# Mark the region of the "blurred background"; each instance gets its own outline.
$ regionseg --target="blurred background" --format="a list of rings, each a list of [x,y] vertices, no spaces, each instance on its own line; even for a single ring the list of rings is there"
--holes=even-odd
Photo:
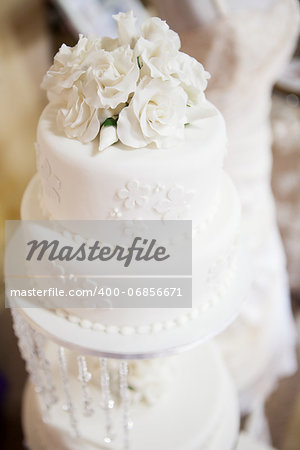
[[[40,83],[56,52],[63,42],[72,45],[77,41],[78,33],[97,35],[114,35],[116,31],[111,15],[121,10],[133,9],[140,22],[149,15],[157,15],[166,19],[171,27],[181,35],[184,50],[196,57],[200,43],[196,31],[212,19],[208,0],[148,0],[143,2],[131,0],[116,1],[112,0],[2,0],[0,4],[0,206],[0,267],[1,271],[0,298],[0,448],[15,450],[23,448],[20,415],[20,407],[25,376],[24,366],[18,352],[12,329],[9,311],[4,308],[3,266],[4,224],[5,219],[19,219],[19,209],[23,191],[35,171],[34,143],[38,118],[46,102],[45,92],[40,89]],[[299,105],[300,85],[299,44],[292,63],[287,67],[273,90],[271,115],[273,135],[273,155],[274,159],[272,181],[277,207],[278,220],[287,255],[293,308],[298,330],[300,334],[300,119],[300,109]],[[274,447],[284,450],[300,450],[300,372],[293,376],[281,381],[278,388],[268,401],[267,410]],[[260,2],[252,1],[251,8]]]

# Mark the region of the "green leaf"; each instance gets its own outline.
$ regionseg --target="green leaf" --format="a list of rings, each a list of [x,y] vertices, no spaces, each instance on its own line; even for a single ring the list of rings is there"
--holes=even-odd
[[[190,107],[192,106],[188,104],[185,106]]]
[[[140,61],[140,56],[137,56],[137,63],[140,70],[143,66],[143,63],[141,59]]]
[[[135,391],[135,388],[129,385],[128,384],[128,389],[134,391]]]
[[[191,124],[189,123],[188,122],[183,125],[186,126],[187,126]]]
[[[117,120],[119,119],[111,117],[109,118],[108,118],[102,123],[101,128],[102,126],[105,127],[113,126],[116,127],[117,125]]]

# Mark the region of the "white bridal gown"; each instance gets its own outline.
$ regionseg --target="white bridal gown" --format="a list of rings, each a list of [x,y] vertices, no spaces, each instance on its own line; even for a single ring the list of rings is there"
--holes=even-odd
[[[237,187],[242,201],[243,217],[242,237],[249,247],[253,266],[253,281],[248,301],[239,319],[217,339],[219,343],[237,384],[243,413],[252,413],[249,423],[250,431],[257,435],[264,433],[263,407],[265,399],[275,387],[279,378],[293,373],[296,368],[295,351],[295,331],[291,311],[285,257],[276,221],[276,216],[270,182],[272,164],[270,114],[272,86],[292,54],[299,31],[299,4],[297,0],[186,0],[179,2],[168,0],[158,6],[159,12],[180,33],[183,50],[197,58],[211,74],[206,96],[222,111],[226,121],[228,133],[228,154],[225,164]]]

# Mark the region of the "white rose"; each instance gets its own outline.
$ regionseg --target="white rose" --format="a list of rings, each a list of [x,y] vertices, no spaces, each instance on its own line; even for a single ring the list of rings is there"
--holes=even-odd
[[[120,47],[110,52],[103,50],[99,50],[92,55],[93,57],[89,56],[90,62],[86,71],[85,76],[83,91],[87,104],[93,107],[101,109],[105,109],[109,108],[113,109],[117,108],[120,103],[125,103],[128,99],[129,95],[135,90],[139,74],[139,70],[136,59],[132,50],[128,47]]]
[[[152,42],[140,37],[137,42],[134,50],[135,54],[138,59],[141,70],[141,77],[148,76],[154,78],[159,78],[163,80],[168,80],[172,81],[171,75],[174,70],[174,61],[179,53],[163,42]],[[180,84],[180,80],[175,80],[174,85]]]
[[[177,33],[170,29],[166,22],[157,17],[153,17],[145,20],[141,28],[141,37],[152,42],[158,42],[163,43],[170,47],[172,47],[176,50],[179,50],[181,44],[180,39]]]
[[[139,74],[139,70],[136,58],[133,51],[128,46],[118,47],[115,40],[107,38],[99,39],[88,39],[80,36],[78,43],[73,48],[63,45],[55,57],[53,65],[47,73],[42,83],[42,87],[47,89],[49,100],[56,103],[65,104],[69,98],[68,90],[72,88],[79,80],[83,84],[82,92],[88,105],[104,110],[111,109],[111,113],[116,108],[122,103],[126,103],[128,97],[135,89]],[[106,118],[109,114],[105,111],[100,112],[100,120],[102,115]],[[109,51],[103,49],[102,47],[109,49]]]
[[[100,40],[90,40],[80,35],[78,42],[74,47],[70,47],[63,44],[54,58],[54,63],[47,72],[42,82],[41,87],[47,90],[48,97],[50,101],[57,101],[61,102],[61,94],[66,89],[70,89],[86,70],[85,60],[88,53],[94,48],[100,45]]]
[[[172,72],[173,61],[178,54],[178,50],[180,47],[180,40],[178,35],[174,31],[170,30],[167,24],[158,18],[150,18],[143,23],[141,31],[141,36],[136,42],[134,49],[135,54],[138,59],[141,70],[141,77],[146,76],[150,76],[154,78],[160,78],[164,80],[170,79],[170,76]]]
[[[179,80],[181,86],[185,91],[188,97],[188,103],[191,107],[191,105],[196,105],[204,99],[204,92],[207,86],[207,81],[211,76],[197,60],[182,52],[178,52],[175,60],[173,60],[173,66],[171,75],[173,79]]]
[[[132,11],[125,13],[121,12],[113,16],[117,24],[118,33],[119,37],[119,41],[120,45],[127,45],[131,46],[136,38],[136,19],[133,15]]]
[[[153,143],[158,147],[165,145],[169,146],[177,138],[183,138],[184,132],[184,125],[186,121],[185,111],[187,98],[185,92],[179,87],[174,88],[170,82],[146,77],[140,81],[128,107],[125,107],[120,113],[117,125],[117,133],[120,140],[125,145],[137,148]]]
[[[188,97],[188,104],[192,105],[196,105],[204,99],[204,91],[207,86],[207,81],[210,77],[209,73],[205,71],[202,65],[195,59],[182,52],[178,51],[180,44],[178,36],[163,22],[159,19],[156,18],[147,20],[142,27],[142,35],[136,42],[134,49],[135,54],[138,59],[141,70],[141,77],[147,76],[164,80],[170,80],[174,86],[180,85],[185,91]]]
[[[57,124],[59,129],[63,130],[67,137],[72,138],[78,138],[81,142],[86,143],[92,141],[96,137],[99,132],[100,126],[97,109],[89,106],[85,101],[80,88],[77,84],[70,88],[67,105],[59,108],[57,116]]]
[[[207,81],[210,77],[209,73],[205,71],[201,63],[184,53],[178,51],[174,51],[163,43],[159,43],[148,41],[141,37],[137,42],[135,48],[135,52],[138,56],[141,69],[141,76],[149,76],[153,78],[159,78],[163,80],[170,80],[174,86],[181,86],[185,91],[187,95],[189,105],[196,105],[204,99],[204,92],[207,86]]]
[[[144,21],[141,28],[140,36],[152,42],[156,42],[165,43],[168,47],[172,47],[177,51],[180,47],[180,39],[177,33],[170,29],[166,22],[157,17],[152,17]],[[125,13],[121,12],[113,17],[117,21],[118,37],[120,46],[124,45],[128,45],[133,48],[138,37],[136,27],[136,19],[133,15],[132,11]]]

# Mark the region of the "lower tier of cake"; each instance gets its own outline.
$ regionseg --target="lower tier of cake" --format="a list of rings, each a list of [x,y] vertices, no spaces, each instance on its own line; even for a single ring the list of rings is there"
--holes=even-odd
[[[195,226],[193,241],[193,277],[192,282],[193,308],[180,308],[176,307],[152,308],[108,308],[86,307],[87,299],[82,297],[76,298],[71,306],[66,307],[64,302],[59,309],[60,315],[75,324],[98,331],[128,335],[137,334],[142,335],[156,333],[189,323],[197,316],[206,315],[208,311],[212,311],[224,305],[230,298],[241,276],[238,257],[239,249],[239,241],[238,237],[240,217],[239,204],[236,191],[229,178],[224,173],[220,190],[218,208],[208,222],[201,227]],[[36,176],[29,185],[24,195],[22,206],[22,219],[29,220],[44,220],[48,218],[39,203],[40,180]],[[47,307],[51,309],[58,309],[57,302],[53,302],[51,297],[47,301]]]
[[[134,424],[128,435],[130,450],[214,450],[218,449],[231,450],[236,444],[239,427],[239,412],[237,396],[231,380],[216,347],[210,342],[178,356],[177,367],[174,378],[161,397],[151,406],[141,402],[132,404],[128,411]],[[113,439],[111,443],[105,443],[105,413],[99,405],[101,398],[97,381],[91,383],[90,390],[93,402],[94,414],[89,417],[83,416],[83,399],[80,383],[70,369],[70,395],[72,402],[72,412],[78,428],[78,437],[71,436],[70,415],[63,406],[65,393],[63,384],[59,379],[59,370],[55,373],[58,401],[51,409],[47,418],[43,420],[43,410],[41,402],[31,383],[27,384],[24,395],[23,410],[23,424],[26,442],[31,450],[45,450],[57,448],[61,450],[73,450],[120,449],[124,448],[124,438],[122,405],[116,405],[111,411],[111,419]]]

